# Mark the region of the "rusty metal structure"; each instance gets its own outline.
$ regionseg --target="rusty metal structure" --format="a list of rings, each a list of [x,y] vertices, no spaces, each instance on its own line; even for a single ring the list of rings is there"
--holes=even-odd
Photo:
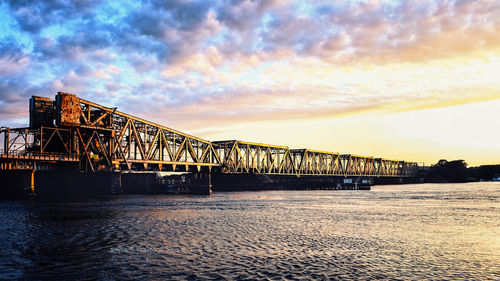
[[[306,176],[315,175],[323,176],[394,177],[415,177],[418,169],[417,163],[304,149],[291,149],[286,146],[270,145],[233,140],[211,142],[119,111],[115,108],[107,107],[82,99],[72,94],[59,92],[54,100],[43,97],[33,96],[30,100],[30,126],[26,128],[0,128],[0,143],[3,147],[0,151],[0,170],[33,170],[54,165],[73,165],[82,171],[176,171],[205,172],[214,171],[231,174],[257,174]]]
[[[210,141],[204,140],[118,111],[114,108],[109,108],[81,99],[74,95],[66,93],[58,93],[54,102],[44,97],[32,96],[30,103],[30,127],[14,129],[4,128],[0,130],[3,135],[4,148],[0,155],[0,160],[5,168],[19,169],[30,166],[37,162],[52,161],[57,161],[76,162],[81,170],[85,171],[112,170],[141,170],[174,171],[182,170],[187,171],[199,171],[203,168],[210,168],[220,165],[220,160]]]

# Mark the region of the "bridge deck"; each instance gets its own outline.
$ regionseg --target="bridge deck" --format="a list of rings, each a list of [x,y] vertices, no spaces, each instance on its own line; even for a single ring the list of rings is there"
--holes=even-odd
[[[79,159],[76,155],[72,157],[71,156],[59,155],[55,155],[47,154],[43,155],[33,154],[1,154],[1,151],[0,154],[0,159],[26,160],[41,161],[50,161],[71,162],[77,162],[80,160]]]

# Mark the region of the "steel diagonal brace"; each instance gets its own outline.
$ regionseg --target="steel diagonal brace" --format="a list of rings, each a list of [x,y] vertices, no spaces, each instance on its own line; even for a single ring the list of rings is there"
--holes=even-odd
[[[171,161],[175,161],[175,158],[171,150],[170,146],[167,141],[164,133],[162,129],[161,137],[168,154],[171,160]],[[175,144],[176,143],[172,144],[175,145]]]
[[[213,144],[208,144],[209,148],[210,146],[211,155],[215,157],[215,159],[218,164],[222,164],[221,161],[220,155],[219,154],[214,148],[212,145]],[[210,160],[211,162],[211,159]]]
[[[188,151],[192,158],[195,163],[199,162],[195,152],[194,153],[194,149],[191,142],[191,139],[187,139],[187,145]]]
[[[288,167],[285,166],[288,153],[289,153],[289,150],[286,150],[284,155],[282,159],[281,160],[281,164],[280,162],[278,173],[282,173],[283,169],[284,166],[286,170]]]
[[[76,130],[78,133],[79,138],[82,144],[83,149],[87,158],[87,159],[93,173],[95,171],[93,165],[92,165],[90,157],[88,152],[84,141],[82,137],[79,129],[77,127]]]
[[[122,149],[121,145],[119,143],[118,138],[117,140],[116,136],[114,140],[117,145],[119,150],[121,154],[121,157],[124,161],[127,166],[127,167],[130,172],[131,168],[131,165],[129,164],[125,154]],[[118,158],[117,156],[116,158]]]
[[[295,174],[296,172],[293,158],[290,151],[288,149],[288,157],[289,163],[288,168],[289,172]]]
[[[46,148],[51,141],[53,137],[54,136],[56,131],[55,132],[55,128],[52,132],[52,133],[49,138],[46,142],[42,149],[42,152],[44,152]]]
[[[158,129],[152,142],[151,143],[151,144],[146,154],[147,155],[147,159],[150,159],[151,158],[151,154],[160,134],[161,129]]]
[[[85,123],[85,125],[89,125],[89,121],[85,115],[85,113],[84,113],[82,108],[80,107],[79,106],[80,112],[81,118],[82,116]],[[90,111],[90,108],[87,110]]]
[[[109,167],[113,166],[112,165],[112,164],[106,152],[105,146],[104,146],[102,141],[101,140],[100,136],[94,131],[94,133],[97,137],[97,140],[99,144],[102,149],[101,150],[103,153],[107,162]]]
[[[204,149],[202,153],[201,158],[200,158],[202,163],[207,163],[207,161],[206,161],[208,157],[206,156],[208,156],[210,151],[211,145],[207,145],[205,149]]]
[[[179,161],[179,159],[184,151],[185,149],[185,144],[187,137],[184,137],[184,139],[181,144],[178,151],[177,152],[175,156],[175,160],[173,161]]]
[[[88,126],[94,126],[106,117],[108,116],[109,112],[106,111],[106,112],[99,117]]]
[[[226,160],[225,158],[224,162],[228,162],[226,161],[230,158],[234,151],[236,146],[237,146],[237,142],[234,142],[232,147],[231,148],[230,152],[226,155],[225,156]]]
[[[120,139],[120,142],[123,137],[125,133],[125,132],[129,125],[130,119],[127,119],[127,121],[123,127],[120,131],[117,137],[119,141]],[[116,145],[113,152],[116,152],[117,148]]]
[[[137,132],[134,122],[131,122],[131,126],[133,130],[134,135],[137,143],[138,143],[139,149],[143,160],[148,160],[145,157],[144,148],[143,150],[143,145],[142,141]]]
[[[237,156],[236,156],[238,160],[238,165],[241,165],[242,169],[244,169],[247,173],[248,171],[247,166],[246,166],[244,157],[243,156],[238,146],[236,146],[236,148]],[[237,166],[236,169],[238,168]]]
[[[60,139],[67,153],[71,153],[70,152],[67,146],[66,145],[65,140],[64,142],[63,138],[60,133],[59,130],[56,129],[56,132]]]

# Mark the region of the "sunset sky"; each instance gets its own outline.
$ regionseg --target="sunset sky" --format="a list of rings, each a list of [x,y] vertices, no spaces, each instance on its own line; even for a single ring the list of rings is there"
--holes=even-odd
[[[59,91],[74,93],[81,97],[210,140],[235,139],[402,160],[433,163],[441,159],[464,159],[470,165],[500,163],[500,1],[187,1],[78,1],[2,1],[0,11],[0,126],[28,126],[28,98],[33,95],[52,97]]]

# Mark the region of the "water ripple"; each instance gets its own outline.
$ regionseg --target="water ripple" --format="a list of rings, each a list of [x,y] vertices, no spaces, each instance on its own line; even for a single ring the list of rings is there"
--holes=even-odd
[[[219,193],[209,197],[123,196],[104,201],[60,203],[16,202],[0,202],[0,237],[4,245],[0,249],[0,279],[53,280],[69,279],[74,280],[288,280],[423,280],[483,280],[500,278],[500,185],[491,182],[462,185],[418,185],[375,187],[371,192],[341,191],[286,191]]]

